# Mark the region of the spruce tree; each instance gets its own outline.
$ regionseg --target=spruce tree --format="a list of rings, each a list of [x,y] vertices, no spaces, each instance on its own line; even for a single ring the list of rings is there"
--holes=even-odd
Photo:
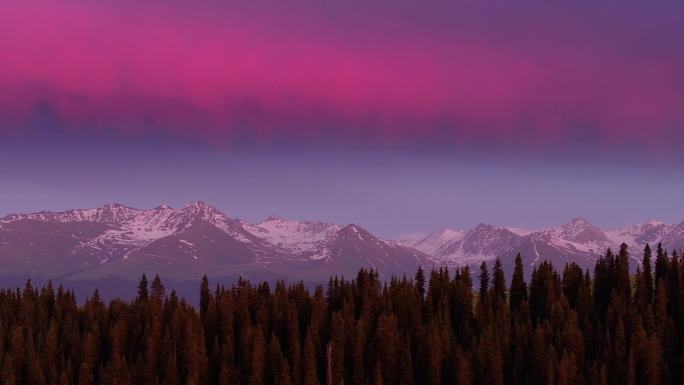
[[[521,255],[518,253],[515,259],[515,265],[511,283],[509,300],[512,313],[517,313],[521,303],[527,300],[527,285],[525,281]]]
[[[143,274],[138,286],[138,299],[142,301],[146,301],[148,298],[148,282],[147,278],[145,274]]]
[[[479,274],[480,286],[479,293],[481,302],[484,301],[487,296],[489,289],[489,280],[490,282],[489,274],[486,262],[483,261],[480,266],[480,276]]]
[[[649,303],[653,303],[654,291],[654,284],[652,270],[652,265],[651,261],[652,257],[652,252],[649,244],[646,244],[643,253],[642,266],[641,266],[644,279],[645,288],[646,290],[644,294],[646,299]]]
[[[425,293],[425,275],[422,266],[419,266],[417,271],[415,275],[415,284],[419,294],[420,294],[421,299],[424,297]]]
[[[502,264],[500,258],[496,258],[493,270],[493,288],[494,296],[493,296],[495,300],[505,300],[506,296],[506,287],[505,276],[503,271]]]
[[[151,287],[151,291],[152,299],[160,304],[162,303],[165,297],[165,288],[161,281],[159,275],[156,275],[154,279],[153,280]]]
[[[208,279],[206,275],[204,275],[201,281],[200,288],[200,314],[201,318],[204,322],[211,297],[211,293],[210,292]]]
[[[631,297],[631,285],[629,273],[629,256],[628,247],[625,243],[621,243],[620,249],[617,260],[616,269],[616,289],[618,293],[625,302],[628,303]]]

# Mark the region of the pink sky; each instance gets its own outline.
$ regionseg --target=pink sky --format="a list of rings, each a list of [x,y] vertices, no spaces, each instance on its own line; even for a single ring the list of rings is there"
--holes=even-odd
[[[0,12],[0,216],[10,212],[95,206],[115,201],[150,208],[163,202],[178,206],[197,199],[212,202],[230,214],[256,221],[272,213],[291,218],[361,224],[385,236],[446,226],[471,227],[481,222],[537,227],[559,224],[582,215],[602,226],[618,226],[654,217],[673,222],[682,221],[684,117],[684,3],[598,0],[348,0],[3,0]]]
[[[366,19],[360,10],[337,16],[304,6],[280,13],[273,3],[254,6],[194,6],[185,1],[135,3],[94,1],[8,0],[0,16],[0,119],[5,130],[23,130],[40,105],[47,106],[61,127],[71,132],[112,131],[128,135],[149,131],[227,141],[236,133],[248,131],[251,138],[266,142],[280,138],[321,138],[338,137],[390,143],[444,135],[456,142],[474,140],[506,143],[513,139],[560,145],[589,131],[604,146],[642,142],[658,150],[679,137],[684,123],[684,50],[671,43],[684,41],[666,12],[644,15],[643,24],[626,27],[635,16],[628,12],[603,19],[583,17],[582,9],[555,23],[545,19],[559,14],[492,17],[489,24],[483,10],[479,20],[454,27],[432,14],[402,14],[385,1]],[[443,32],[426,26],[431,23],[445,25]]]

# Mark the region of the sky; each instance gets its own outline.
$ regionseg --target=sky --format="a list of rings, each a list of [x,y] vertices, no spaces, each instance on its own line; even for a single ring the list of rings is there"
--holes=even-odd
[[[179,206],[203,199],[233,216],[256,221],[273,214],[291,218],[361,224],[384,237],[447,226],[465,228],[482,222],[525,227],[553,226],[580,215],[603,227],[614,227],[654,217],[671,222],[684,221],[684,3],[670,0],[651,4],[633,1],[490,1],[392,0],[329,2],[309,0],[296,1],[84,0],[5,0],[0,15],[0,215],[19,211],[56,210],[118,202],[138,207],[153,207],[161,203]]]

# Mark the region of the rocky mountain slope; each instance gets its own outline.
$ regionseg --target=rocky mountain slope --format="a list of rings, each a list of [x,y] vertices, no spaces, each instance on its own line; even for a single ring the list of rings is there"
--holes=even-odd
[[[639,259],[644,245],[662,242],[667,250],[684,248],[684,223],[673,225],[652,220],[619,229],[603,230],[579,217],[557,228],[530,230],[481,224],[470,230],[440,229],[426,235],[390,241],[375,236],[360,226],[286,220],[275,216],[256,224],[230,217],[204,202],[196,202],[179,209],[163,205],[152,209],[137,209],[118,204],[109,204],[98,208],[10,215],[0,219],[0,259],[3,264],[2,276],[37,276],[48,278],[95,280],[114,277],[132,279],[144,272],[179,280],[197,279],[203,275],[232,278],[239,276],[258,279],[290,279],[320,281],[334,274],[353,275],[362,267],[378,269],[383,276],[413,274],[417,267],[477,265],[500,256],[506,271],[511,272],[515,254],[521,253],[528,271],[542,260],[549,260],[559,267],[570,261],[587,268],[608,248],[617,249],[622,242],[629,244],[635,259]]]
[[[202,202],[196,202],[180,209],[163,206],[147,210],[134,209],[120,204],[111,204],[93,209],[10,215],[0,220],[0,252],[5,274],[28,274],[46,277],[66,277],[74,279],[97,279],[105,277],[138,277],[142,272],[155,273],[177,279],[194,279],[204,274],[216,276],[256,276],[263,278],[319,279],[334,274],[352,275],[361,267],[378,269],[383,275],[400,274],[413,271],[420,265],[427,266],[433,263],[429,256],[414,249],[378,238],[359,226],[352,224],[346,226],[317,222],[298,222],[272,217],[260,223],[253,224],[227,216],[212,206]]]
[[[590,267],[599,255],[605,252],[607,248],[618,249],[623,242],[628,245],[635,262],[640,261],[642,248],[649,242],[652,246],[660,242],[666,250],[676,250],[684,248],[684,222],[677,225],[668,224],[653,220],[615,230],[602,230],[582,218],[576,218],[556,228],[536,230],[526,230],[481,224],[471,230],[439,229],[427,235],[403,239],[399,241],[404,245],[415,248],[432,256],[434,260],[453,266],[467,264],[474,265],[500,256],[507,270],[511,270],[513,259],[517,253],[521,253],[525,265],[531,267],[543,260],[550,260],[557,266],[563,266],[568,262],[575,262],[585,267]]]

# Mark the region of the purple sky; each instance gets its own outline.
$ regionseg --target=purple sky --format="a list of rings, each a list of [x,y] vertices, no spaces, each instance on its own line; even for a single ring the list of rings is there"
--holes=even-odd
[[[255,220],[273,213],[294,218],[360,223],[383,235],[486,222],[525,226],[553,225],[582,214],[602,226],[613,226],[652,217],[678,222],[684,219],[684,157],[684,2],[666,1],[655,4],[603,1],[405,1],[342,2],[298,1],[196,1],[6,0],[0,20],[0,213],[88,206],[114,201],[145,207],[164,202],[177,206],[199,198],[214,203],[229,214]]]

